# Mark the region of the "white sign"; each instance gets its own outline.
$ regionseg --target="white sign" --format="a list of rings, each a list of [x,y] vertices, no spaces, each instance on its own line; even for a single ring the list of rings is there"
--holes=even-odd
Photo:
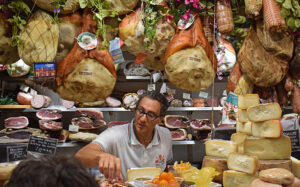
[[[183,93],[183,99],[190,99],[190,94],[188,93]]]
[[[151,91],[155,91],[155,84],[148,84],[148,89],[146,90]]]
[[[206,92],[204,92],[200,91],[199,93],[199,97],[207,99],[206,98],[208,97],[208,93]]]
[[[165,94],[167,90],[166,83],[163,83],[160,89],[160,93],[164,94],[164,92]]]
[[[74,125],[70,124],[69,127],[69,131],[74,132],[78,132],[79,130],[79,126]]]

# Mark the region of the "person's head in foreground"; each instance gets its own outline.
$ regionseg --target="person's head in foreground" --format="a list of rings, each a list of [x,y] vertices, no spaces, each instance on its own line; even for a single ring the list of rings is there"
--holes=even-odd
[[[57,156],[55,157],[46,157],[39,159],[31,159],[25,160],[19,163],[17,167],[14,169],[9,181],[4,187],[98,187],[98,185],[94,178],[87,172],[77,160],[72,157],[66,156]]]

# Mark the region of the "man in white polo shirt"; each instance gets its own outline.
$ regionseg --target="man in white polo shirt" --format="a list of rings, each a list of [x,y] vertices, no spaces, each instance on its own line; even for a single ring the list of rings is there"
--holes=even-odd
[[[103,132],[91,143],[84,147],[76,153],[75,157],[80,160],[85,167],[90,168],[98,166],[100,171],[107,179],[116,179],[123,181],[127,174],[127,169],[142,167],[158,167],[164,170],[166,166],[166,164],[172,160],[172,140],[170,132],[167,128],[156,125],[161,122],[169,105],[167,100],[162,94],[154,92],[150,92],[140,97],[139,101],[138,101],[134,119],[129,124],[111,127]]]

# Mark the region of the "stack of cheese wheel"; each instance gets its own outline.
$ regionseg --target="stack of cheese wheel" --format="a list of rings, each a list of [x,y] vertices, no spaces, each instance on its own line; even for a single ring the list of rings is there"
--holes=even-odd
[[[293,158],[293,164],[292,166],[291,153],[291,142],[289,136],[282,136],[282,126],[279,120],[282,112],[278,103],[259,104],[259,96],[255,94],[238,95],[238,107],[239,107],[237,124],[236,127],[237,133],[232,134],[230,144],[232,145],[236,144],[236,150],[231,149],[227,156],[220,154],[220,150],[228,150],[225,145],[225,141],[219,141],[219,148],[215,150],[215,155],[208,151],[205,153],[209,156],[205,156],[202,166],[208,166],[216,168],[218,171],[223,172],[222,178],[223,186],[226,187],[250,187],[252,182],[253,181],[258,178],[258,172],[262,170],[273,168],[283,168],[294,173],[297,178],[300,170],[300,161]],[[212,140],[206,144],[206,150],[210,150],[212,146],[208,144],[217,140]],[[222,179],[215,178],[215,180],[220,180]],[[219,157],[211,157],[213,156],[219,156]],[[224,158],[218,158],[221,156]]]

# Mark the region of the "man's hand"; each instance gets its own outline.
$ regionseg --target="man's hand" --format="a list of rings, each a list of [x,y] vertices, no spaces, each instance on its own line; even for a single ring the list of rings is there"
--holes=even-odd
[[[118,182],[123,182],[123,179],[121,171],[121,160],[118,158],[110,154],[102,152],[103,153],[99,154],[99,169],[102,174],[109,180],[117,179]]]

